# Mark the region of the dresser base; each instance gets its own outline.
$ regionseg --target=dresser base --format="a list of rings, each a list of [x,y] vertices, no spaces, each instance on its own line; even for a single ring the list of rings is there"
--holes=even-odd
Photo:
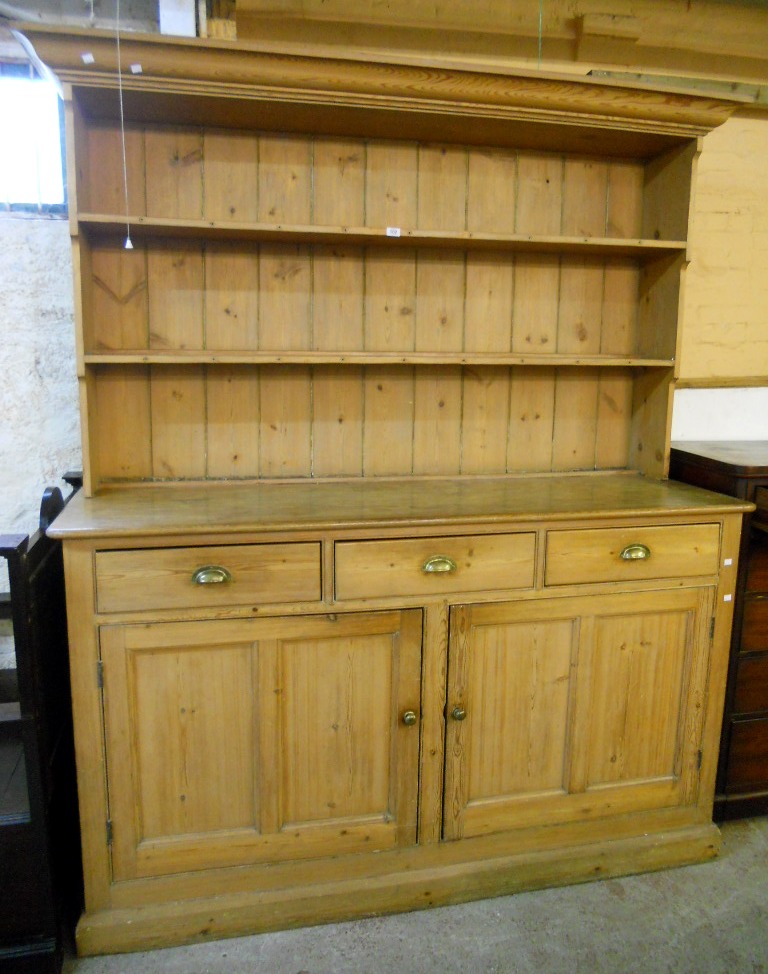
[[[84,914],[77,928],[77,948],[81,955],[144,950],[447,905],[541,888],[610,878],[702,862],[718,856],[721,835],[715,825],[707,824],[611,841],[597,841],[570,847],[435,865],[432,851],[426,868],[410,868],[374,876],[362,873],[348,879],[260,891],[256,890]]]

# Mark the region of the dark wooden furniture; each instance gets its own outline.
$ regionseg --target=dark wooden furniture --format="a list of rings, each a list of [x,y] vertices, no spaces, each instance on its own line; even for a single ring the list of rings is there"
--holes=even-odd
[[[715,819],[723,820],[768,812],[768,441],[698,442],[672,444],[670,477],[754,502],[758,505],[754,515],[745,515],[737,587],[732,643],[714,808]]]
[[[0,681],[0,968],[4,974],[45,974],[61,970],[64,933],[82,906],[82,885],[69,682],[68,652],[61,545],[44,534],[49,523],[65,505],[60,491],[56,487],[46,492],[41,506],[40,529],[33,535],[0,535],[0,554],[8,563],[10,590],[0,605],[4,618],[12,618],[17,670],[1,670]]]

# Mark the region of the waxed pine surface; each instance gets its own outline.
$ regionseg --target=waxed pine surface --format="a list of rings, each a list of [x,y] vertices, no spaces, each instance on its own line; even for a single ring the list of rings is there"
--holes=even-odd
[[[400,969],[426,974],[465,974],[468,970],[490,974],[682,974],[764,974],[768,969],[768,818],[754,818],[724,824],[722,857],[708,863],[644,875],[525,893],[432,910],[129,955],[66,960],[63,974],[309,974],[387,974]]]

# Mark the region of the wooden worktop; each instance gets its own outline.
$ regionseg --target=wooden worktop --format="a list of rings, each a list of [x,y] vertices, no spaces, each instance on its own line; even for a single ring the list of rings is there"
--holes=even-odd
[[[369,481],[217,484],[181,486],[164,489],[148,487],[120,488],[91,497],[75,496],[49,530],[50,535],[63,540],[86,536],[123,537],[138,534],[163,535],[253,532],[304,529],[446,525],[468,522],[513,523],[542,519],[599,518],[613,516],[719,513],[751,510],[752,505],[676,482],[647,479],[634,473],[552,476],[528,478],[437,478]]]

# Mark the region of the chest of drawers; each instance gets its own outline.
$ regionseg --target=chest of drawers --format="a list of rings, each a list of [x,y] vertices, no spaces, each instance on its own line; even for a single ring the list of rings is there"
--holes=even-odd
[[[680,442],[672,448],[670,474],[676,479],[723,492],[758,504],[757,513],[745,519],[741,543],[741,564],[735,597],[734,624],[714,810],[717,819],[728,819],[768,812],[768,533],[768,441],[718,442]]]

